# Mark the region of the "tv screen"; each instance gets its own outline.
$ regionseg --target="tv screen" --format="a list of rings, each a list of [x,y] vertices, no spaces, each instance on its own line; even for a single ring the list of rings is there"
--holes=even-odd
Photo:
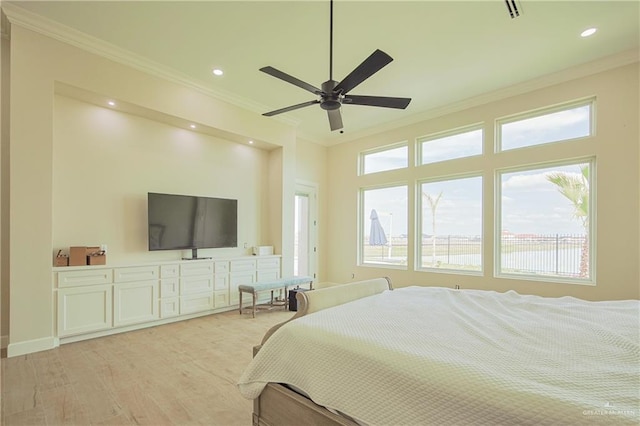
[[[237,200],[229,199],[194,196],[153,193],[148,193],[148,247],[150,251],[209,248],[237,247]]]

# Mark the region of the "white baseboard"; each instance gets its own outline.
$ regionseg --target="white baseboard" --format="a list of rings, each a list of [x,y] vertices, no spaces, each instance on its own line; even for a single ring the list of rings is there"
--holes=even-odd
[[[0,348],[2,349],[6,349],[8,345],[9,341],[9,336],[7,335],[3,335],[1,336],[0,337]]]
[[[7,357],[11,357],[18,356],[41,351],[52,349],[56,347],[56,339],[53,337],[48,337],[21,342],[13,343],[9,343],[7,347]]]

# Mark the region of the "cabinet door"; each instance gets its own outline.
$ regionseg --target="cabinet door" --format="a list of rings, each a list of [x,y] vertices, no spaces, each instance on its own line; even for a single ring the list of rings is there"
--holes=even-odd
[[[250,271],[230,273],[230,293],[229,301],[231,305],[237,305],[239,302],[238,285],[248,285],[252,284],[256,282],[256,273],[254,269]]]
[[[158,293],[159,285],[158,281],[144,281],[128,283],[118,284],[114,286],[114,326],[120,326],[139,323],[154,320],[159,318],[158,307]]]
[[[97,285],[82,287],[59,289],[57,294],[58,318],[58,336],[61,337],[108,329],[112,327],[112,284],[106,285]]]

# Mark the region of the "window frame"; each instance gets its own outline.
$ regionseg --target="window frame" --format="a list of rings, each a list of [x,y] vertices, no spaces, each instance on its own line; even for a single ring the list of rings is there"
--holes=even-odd
[[[456,160],[463,160],[463,159],[480,157],[485,154],[485,138],[486,122],[479,122],[458,127],[451,129],[417,137],[416,139],[415,160],[414,164],[417,167],[427,166]],[[481,153],[462,157],[458,157],[427,163],[423,163],[423,148],[424,144],[440,139],[448,137],[471,132],[477,130],[481,130],[481,136],[482,136],[480,144]]]
[[[414,264],[414,271],[419,272],[442,273],[461,275],[484,276],[485,270],[485,266],[484,251],[486,243],[485,239],[484,220],[485,206],[484,175],[483,171],[474,171],[466,173],[445,175],[415,180],[415,185],[415,212],[414,251],[415,255]],[[469,178],[477,178],[478,176],[481,180],[481,193],[480,197],[481,203],[481,226],[480,233],[482,240],[480,248],[480,271],[445,268],[422,267],[422,235],[423,225],[422,212],[423,208],[422,193],[422,187],[423,183],[450,181]]]
[[[596,129],[595,122],[596,97],[589,97],[558,104],[496,118],[494,128],[494,152],[496,154],[515,151],[537,147],[586,139],[594,137]],[[503,149],[502,144],[502,127],[503,125],[564,111],[567,111],[589,105],[589,135],[571,138],[514,148],[507,149]]]
[[[358,220],[357,245],[357,256],[356,263],[358,267],[370,267],[391,269],[400,270],[408,270],[409,258],[409,253],[407,253],[406,262],[403,264],[397,264],[370,262],[364,262],[364,238],[366,221],[364,215],[365,191],[401,187],[406,188],[407,200],[407,218],[407,222],[409,218],[409,206],[410,208],[409,197],[410,183],[405,181],[396,181],[383,184],[361,187],[358,188],[358,204],[357,208]],[[410,237],[407,232],[407,251],[409,250],[410,244]]]
[[[547,162],[529,163],[519,166],[501,168],[495,170],[494,179],[494,215],[493,274],[495,278],[511,279],[552,283],[592,286],[596,286],[596,246],[595,242],[596,236],[595,232],[597,228],[596,205],[596,181],[596,155],[584,157],[570,158]],[[569,166],[589,163],[589,226],[588,230],[589,244],[589,278],[585,279],[547,275],[523,274],[506,273],[501,271],[502,263],[502,186],[502,176],[507,173],[523,172],[559,166]]]
[[[408,139],[404,141],[395,143],[360,152],[358,156],[358,176],[366,176],[373,175],[379,173],[391,172],[398,170],[404,170],[408,168],[410,164],[410,152]],[[396,149],[403,147],[407,147],[407,161],[406,166],[393,169],[377,171],[373,172],[365,173],[365,157],[372,154],[375,154]]]

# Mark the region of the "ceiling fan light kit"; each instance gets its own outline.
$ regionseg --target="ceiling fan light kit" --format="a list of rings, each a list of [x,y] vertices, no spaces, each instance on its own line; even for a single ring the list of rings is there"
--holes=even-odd
[[[340,110],[343,104],[360,105],[400,109],[404,109],[410,104],[411,98],[354,95],[350,95],[349,92],[388,64],[393,60],[389,55],[378,49],[374,52],[340,82],[333,80],[332,70],[333,66],[333,0],[330,0],[330,42],[329,79],[321,84],[321,89],[270,66],[262,67],[260,71],[294,85],[317,95],[318,99],[294,105],[265,113],[264,116],[272,116],[320,103],[321,108],[327,111],[331,131],[342,129],[343,125]]]

